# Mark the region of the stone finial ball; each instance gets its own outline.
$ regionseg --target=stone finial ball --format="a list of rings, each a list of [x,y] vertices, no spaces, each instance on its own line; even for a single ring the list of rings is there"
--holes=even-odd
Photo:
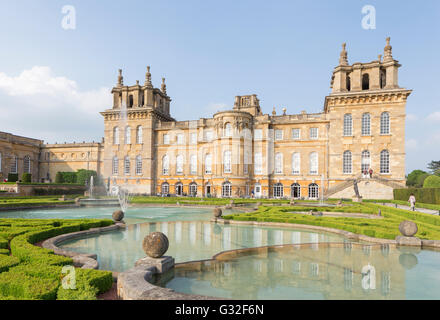
[[[155,258],[159,258],[163,256],[166,252],[167,251],[169,246],[169,242],[167,236],[161,232],[153,232],[146,236],[143,241],[143,249],[146,254],[150,257]]]
[[[417,233],[418,229],[417,224],[411,221],[405,220],[406,221],[402,221],[399,226],[399,230],[403,236],[410,237],[414,236]]]
[[[112,217],[115,222],[119,222],[123,220],[124,216],[124,212],[120,210],[116,210],[118,211],[113,212]]]
[[[215,208],[213,211],[213,213],[214,217],[218,218],[222,216],[222,210],[219,208]]]

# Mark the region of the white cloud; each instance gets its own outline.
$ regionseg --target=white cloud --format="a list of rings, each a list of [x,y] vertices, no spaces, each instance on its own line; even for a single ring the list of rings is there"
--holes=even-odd
[[[99,140],[103,133],[103,118],[97,113],[111,107],[111,96],[109,87],[86,91],[81,90],[75,81],[61,76],[54,75],[50,67],[44,66],[35,66],[31,69],[22,71],[18,76],[10,76],[4,73],[0,73],[0,111],[2,115],[2,126],[0,130],[45,140],[50,142],[59,141],[66,141]]]
[[[427,120],[436,122],[440,122],[440,111],[435,111],[437,112],[434,112],[429,115],[428,114]]]

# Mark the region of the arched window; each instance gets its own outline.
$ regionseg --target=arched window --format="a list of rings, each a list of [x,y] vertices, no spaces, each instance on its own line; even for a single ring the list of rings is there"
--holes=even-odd
[[[343,153],[343,173],[346,174],[351,174],[352,172],[352,153],[348,150]]]
[[[169,184],[165,182],[166,183],[162,183],[161,187],[161,191],[162,195],[168,195],[169,193]]]
[[[273,188],[273,194],[274,198],[282,198],[284,196],[283,191],[283,184],[281,183],[276,183]]]
[[[205,174],[212,174],[212,158],[211,154],[207,154],[205,157]]]
[[[184,162],[183,155],[178,155],[176,158],[176,174],[183,174],[183,164]]]
[[[300,184],[296,183],[293,183],[291,186],[291,198],[297,199],[301,197],[301,188]]]
[[[113,157],[112,166],[112,174],[114,175],[118,174],[119,165],[119,161],[117,156],[115,156]]]
[[[361,158],[361,169],[362,173],[369,172],[369,170],[371,166],[371,160],[370,153],[368,150],[364,150],[362,153]]]
[[[165,175],[169,175],[169,159],[168,155],[164,155],[162,159],[162,174]]]
[[[292,154],[292,174],[296,175],[300,174],[300,153],[296,152]]]
[[[129,156],[126,156],[124,159],[124,173],[125,175],[129,175],[130,173],[130,160]]]
[[[12,158],[10,170],[10,174],[11,173],[15,174],[18,173],[18,157],[14,155],[13,154]]]
[[[197,184],[195,182],[191,182],[193,183],[190,183],[189,188],[189,192],[190,196],[191,196],[195,197],[197,194]]]
[[[129,97],[128,108],[132,108],[133,106],[133,95],[129,95]]]
[[[136,158],[135,168],[137,176],[138,175],[142,175],[142,157],[141,155],[137,155]]]
[[[224,132],[224,136],[227,137],[231,137],[232,135],[232,127],[231,123],[226,123],[225,125]]]
[[[385,70],[381,70],[380,77],[380,88],[384,88],[386,85],[386,72]]]
[[[224,173],[231,173],[232,170],[231,165],[231,151],[227,150],[226,152],[225,150],[223,157]]]
[[[127,144],[131,144],[131,130],[130,126],[126,126],[125,131],[125,139],[124,143]]]
[[[191,155],[190,160],[190,173],[194,175],[197,174],[197,155]]]
[[[369,74],[364,74],[362,77],[362,90],[369,90]]]
[[[371,135],[371,120],[370,122],[371,117],[369,113],[364,113],[362,116],[362,127],[361,134],[365,136],[367,136]]]
[[[318,199],[319,195],[319,188],[317,184],[315,183],[313,183],[309,185],[308,190],[308,195],[309,199]]]
[[[282,174],[283,172],[283,154],[281,153],[276,153],[275,156],[275,174]]]
[[[350,114],[345,114],[344,116],[343,133],[344,136],[352,136],[352,115]]]
[[[143,131],[142,126],[138,125],[140,126],[137,126],[136,131],[136,143],[138,144],[142,144],[143,142]]]
[[[380,173],[385,174],[391,173],[390,172],[390,158],[388,150],[382,150],[380,154]]]
[[[254,174],[262,174],[263,172],[262,167],[263,169],[262,157],[262,153],[255,153],[254,156]]]
[[[31,173],[31,165],[30,156],[26,155],[23,159],[24,168],[23,169],[24,173]]]
[[[351,79],[349,75],[347,75],[346,80],[346,87],[347,91],[351,91]]]
[[[140,106],[144,106],[144,94],[142,91],[140,94]]]
[[[115,145],[119,145],[119,129],[118,127],[114,127],[113,130],[113,144]]]
[[[310,174],[312,175],[314,175],[318,174],[318,154],[317,152],[314,152],[310,153]]]
[[[381,114],[380,127],[380,134],[390,134],[390,117],[388,112],[384,112]]]
[[[224,182],[222,185],[222,197],[231,197],[232,193],[232,186],[230,182]]]

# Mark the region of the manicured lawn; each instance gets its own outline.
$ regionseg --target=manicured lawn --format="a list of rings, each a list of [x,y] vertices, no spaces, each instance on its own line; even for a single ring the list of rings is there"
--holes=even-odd
[[[76,280],[76,289],[64,289],[61,284],[64,276],[61,269],[66,265],[73,265],[72,259],[54,254],[52,250],[46,250],[33,244],[61,234],[85,230],[91,228],[107,226],[112,224],[112,220],[93,220],[89,219],[77,220],[38,220],[16,219],[0,219],[0,300],[16,300],[20,299],[33,300],[77,299],[84,300],[94,300],[98,294],[108,291],[113,284],[112,273],[108,271],[80,269],[75,268]]]
[[[28,197],[0,197],[0,208],[8,208],[34,206],[56,205],[62,205],[71,204],[75,202],[73,196],[66,197],[67,201],[61,201],[58,199],[62,196],[32,196]]]

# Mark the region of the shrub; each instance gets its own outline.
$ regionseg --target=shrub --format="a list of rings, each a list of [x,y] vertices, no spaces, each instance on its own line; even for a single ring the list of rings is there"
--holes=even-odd
[[[419,182],[418,180],[419,176],[428,174],[426,172],[422,170],[415,170],[411,172],[407,177],[406,185],[410,187],[421,187],[424,185],[419,185],[418,182]]]
[[[29,173],[23,173],[22,175],[22,179],[21,179],[23,183],[28,183],[32,182],[32,175]]]
[[[423,188],[440,188],[440,177],[435,175],[432,175],[428,177],[424,180]]]
[[[6,255],[2,254],[4,255],[0,255],[0,273],[1,273],[8,270],[10,268],[15,266],[19,264],[19,259],[15,257]]]
[[[77,171],[77,183],[80,184],[85,185],[86,183],[89,184],[91,176],[95,177],[94,178],[94,184],[97,185],[99,181],[98,180],[97,172],[93,170],[89,170],[81,169]]]
[[[9,173],[8,176],[8,182],[17,182],[18,180],[18,173]]]
[[[55,179],[55,183],[77,183],[77,173],[75,172],[57,172]]]

